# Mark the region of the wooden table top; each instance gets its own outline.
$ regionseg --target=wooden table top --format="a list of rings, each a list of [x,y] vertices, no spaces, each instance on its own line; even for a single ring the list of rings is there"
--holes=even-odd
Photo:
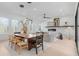
[[[25,38],[29,38],[36,37],[36,34],[13,34],[16,36]]]

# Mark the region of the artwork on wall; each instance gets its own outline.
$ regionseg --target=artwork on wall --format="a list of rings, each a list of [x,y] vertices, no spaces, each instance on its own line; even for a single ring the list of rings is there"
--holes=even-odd
[[[59,18],[54,18],[54,26],[59,26],[60,25],[60,21]]]

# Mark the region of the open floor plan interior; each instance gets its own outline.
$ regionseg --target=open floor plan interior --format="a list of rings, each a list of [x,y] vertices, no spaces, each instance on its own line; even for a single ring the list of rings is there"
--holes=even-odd
[[[78,56],[79,50],[79,36],[78,38],[79,32],[79,3],[77,2],[0,2],[0,56]]]

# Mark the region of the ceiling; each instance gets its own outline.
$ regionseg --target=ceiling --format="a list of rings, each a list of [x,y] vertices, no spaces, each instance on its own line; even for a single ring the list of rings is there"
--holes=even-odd
[[[51,17],[55,16],[53,17],[57,16],[62,17],[66,17],[75,16],[76,9],[77,5],[77,2],[33,2],[30,4],[29,4],[26,2],[0,2],[0,16],[3,17],[7,17],[18,18],[16,17],[20,18],[27,17],[33,19],[38,19],[42,18],[44,13],[46,13],[47,16]],[[22,4],[24,5],[24,8],[20,8],[19,5]]]

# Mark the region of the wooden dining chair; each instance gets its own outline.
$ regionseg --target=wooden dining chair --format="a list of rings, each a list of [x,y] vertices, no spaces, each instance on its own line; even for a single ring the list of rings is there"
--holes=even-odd
[[[21,53],[22,49],[28,48],[27,42],[21,41],[16,44],[16,49],[19,54]]]
[[[38,48],[41,47],[42,47],[42,51],[43,49],[43,37],[44,33],[42,32],[36,32],[36,41],[35,38],[33,43],[35,50],[36,48],[36,54],[38,54]]]
[[[14,32],[14,34],[20,34],[22,32]]]
[[[9,44],[12,48],[13,47],[14,35],[9,35]]]
[[[10,35],[9,38],[9,44],[11,47],[12,49],[14,46],[15,51],[16,49],[16,44],[21,41],[19,37],[15,37],[14,35]]]

